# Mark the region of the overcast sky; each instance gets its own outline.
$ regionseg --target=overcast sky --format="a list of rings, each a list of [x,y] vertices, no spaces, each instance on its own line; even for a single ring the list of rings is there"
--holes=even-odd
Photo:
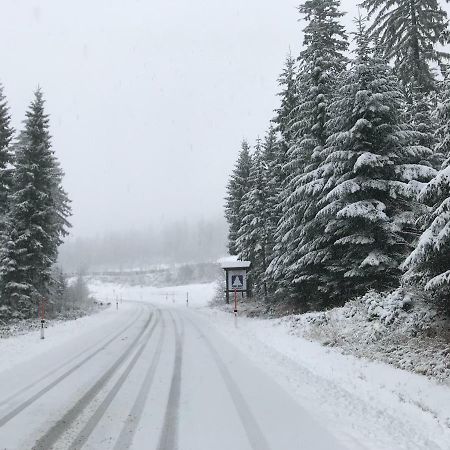
[[[57,0],[2,0],[0,8],[0,77],[10,104],[15,127],[19,127],[36,85],[41,85],[47,100],[47,110],[50,114],[54,148],[66,173],[64,185],[73,201],[73,236],[88,236],[109,231],[136,228],[180,218],[215,217],[221,215],[226,183],[244,137],[252,142],[259,134],[263,135],[277,105],[277,79],[289,48],[298,53],[302,38],[296,0],[79,0],[72,2]],[[343,0],[343,10],[348,11],[347,24],[357,14],[354,0]]]

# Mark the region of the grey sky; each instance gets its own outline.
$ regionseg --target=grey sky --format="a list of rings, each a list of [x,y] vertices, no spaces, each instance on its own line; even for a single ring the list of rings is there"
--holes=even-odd
[[[233,166],[243,136],[253,141],[258,134],[263,134],[277,104],[277,79],[289,47],[297,54],[302,38],[295,0],[79,0],[75,2],[56,0],[3,0],[0,9],[0,80],[4,85],[14,118],[14,125],[19,126],[34,89],[39,83],[44,91],[51,120],[54,147],[66,173],[65,186],[73,201],[73,235],[82,236],[127,228],[135,228],[177,218],[222,215],[223,198],[228,175]],[[343,9],[350,12],[347,22],[357,13],[354,1],[344,0]]]

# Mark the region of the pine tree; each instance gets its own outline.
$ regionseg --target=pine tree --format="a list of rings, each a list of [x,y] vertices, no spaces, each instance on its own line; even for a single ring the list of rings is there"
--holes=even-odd
[[[404,216],[415,213],[416,182],[427,181],[434,173],[433,169],[425,165],[411,163],[414,159],[426,159],[432,151],[424,146],[411,145],[416,137],[401,120],[404,101],[397,78],[384,62],[371,54],[368,38],[361,18],[357,35],[357,56],[349,71],[344,74],[335,98],[329,109],[330,119],[327,124],[330,135],[321,154],[322,163],[319,168],[321,178],[320,185],[324,187],[324,196],[319,203],[320,209],[310,225],[321,233],[314,239],[308,242],[304,248],[303,265],[313,264],[316,268],[316,259],[320,259],[322,269],[330,276],[318,287],[324,294],[324,298],[338,303],[354,296],[362,294],[369,289],[388,289],[398,285],[400,277],[400,265],[410,248],[403,224]]]
[[[277,141],[274,160],[270,170],[270,184],[277,188],[273,192],[273,196],[270,201],[272,210],[272,221],[275,226],[273,233],[273,237],[274,241],[272,247],[270,262],[266,272],[266,276],[267,282],[270,286],[270,290],[274,291],[276,286],[279,293],[282,295],[285,288],[284,278],[281,271],[283,266],[280,262],[285,254],[284,246],[282,242],[277,242],[276,235],[276,228],[283,215],[283,204],[288,195],[289,189],[289,183],[293,174],[292,168],[288,163],[288,151],[292,142],[294,129],[291,122],[295,119],[296,106],[298,101],[297,94],[297,80],[296,61],[289,52],[283,71],[278,80],[279,85],[281,89],[279,95],[281,99],[279,108],[275,111],[276,115],[272,122],[276,125],[269,134],[273,133],[273,140],[278,133],[280,139]],[[267,141],[265,145],[270,145]]]
[[[409,92],[409,96],[412,96],[412,90],[414,86],[422,92],[430,92],[436,88],[436,80],[432,65],[437,64],[441,65],[450,55],[438,50],[437,45],[448,43],[448,22],[446,13],[439,4],[438,0],[363,0],[362,4],[368,11],[370,16],[374,16],[374,20],[370,30],[372,37],[377,39],[379,46],[383,49],[385,58],[394,60],[396,71]]]
[[[249,274],[256,294],[260,294],[267,298],[268,290],[265,275],[271,253],[272,239],[271,234],[272,230],[271,213],[269,206],[269,200],[271,196],[269,190],[271,186],[268,182],[268,175],[269,165],[273,157],[272,141],[268,146],[264,146],[258,137],[255,147],[255,152],[252,159],[249,181],[249,191],[244,195],[241,208],[242,222],[238,233],[237,248],[241,259],[250,260],[252,264]],[[269,134],[268,139],[272,138]]]
[[[450,84],[448,72],[443,80],[438,103],[434,117],[437,123],[436,134],[437,145],[436,152],[443,155],[445,159],[441,170],[431,182],[420,193],[419,200],[430,206],[431,211],[423,217],[424,228],[416,246],[403,265],[405,270],[404,281],[411,283],[417,283],[435,294],[437,298],[443,301],[447,308],[450,308],[449,296],[450,292],[450,265],[448,257],[450,246],[450,119]]]
[[[230,255],[237,255],[238,253],[236,246],[238,232],[241,226],[242,219],[241,212],[242,199],[249,189],[249,181],[251,162],[250,148],[247,142],[244,140],[242,144],[242,148],[229,182],[227,186],[227,193],[225,209],[225,216],[229,226],[228,247]]]
[[[450,165],[448,159],[443,168],[438,174],[426,187],[420,195],[421,200],[433,207],[432,212],[428,217],[427,224],[415,248],[403,264],[403,268],[407,270],[404,276],[405,282],[421,284],[425,289],[434,293],[436,298],[442,301],[448,310],[450,310],[450,262],[448,257],[450,250]]]
[[[61,186],[62,173],[51,146],[49,130],[49,120],[44,111],[44,102],[42,92],[38,89],[27,113],[24,128],[15,147],[16,153],[7,230],[7,237],[1,260],[1,298],[9,307],[23,316],[28,317],[34,313],[37,302],[48,295],[51,282],[51,269],[56,260],[59,245],[68,225],[67,219],[70,213],[69,201]]]
[[[347,39],[343,26],[338,22],[343,15],[339,10],[339,2],[335,0],[309,0],[299,7],[300,12],[308,23],[304,30],[304,48],[299,59],[299,71],[297,79],[297,105],[292,113],[291,128],[291,139],[287,163],[284,169],[290,174],[283,205],[283,218],[280,222],[277,231],[276,255],[269,270],[276,279],[284,279],[286,285],[296,284],[308,297],[308,289],[303,283],[307,279],[303,276],[298,276],[302,269],[300,261],[303,244],[312,239],[305,231],[316,212],[316,205],[322,188],[315,183],[316,170],[320,162],[320,154],[326,142],[327,134],[325,126],[328,119],[327,108],[333,95],[333,91],[337,80],[347,64],[347,59],[344,54],[348,47]],[[307,284],[314,286],[318,284],[316,278],[323,275],[318,268],[311,269]],[[314,234],[316,230],[309,229]]]
[[[443,162],[443,155],[438,151],[435,130],[436,123],[433,117],[433,112],[431,95],[420,91],[417,87],[412,87],[412,102],[408,102],[406,109],[406,120],[410,125],[411,129],[415,132],[416,136],[415,141],[417,145],[423,146],[435,150],[430,156],[428,160],[423,162],[438,170],[441,166]]]
[[[433,115],[434,120],[437,125],[435,133],[435,137],[437,144],[436,149],[436,153],[443,156],[444,160],[450,158],[450,74],[447,70],[444,80],[443,79],[441,90],[437,107]]]
[[[290,52],[289,53],[286,59],[285,66],[278,80],[281,91],[277,94],[280,98],[280,107],[275,111],[276,115],[273,121],[275,125],[275,131],[279,133],[285,146],[288,147],[290,140],[291,142],[290,132],[291,130],[290,123],[292,119],[292,112],[296,105],[296,63],[295,59]]]
[[[12,156],[10,146],[14,131],[10,124],[10,115],[6,99],[3,93],[3,88],[0,84],[0,233],[1,235],[4,231],[6,216],[8,209],[8,196],[11,186],[11,172]]]

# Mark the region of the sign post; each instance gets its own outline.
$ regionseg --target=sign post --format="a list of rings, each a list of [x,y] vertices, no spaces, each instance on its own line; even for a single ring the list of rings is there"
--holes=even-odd
[[[234,304],[235,316],[237,313],[237,293],[242,293],[242,295],[246,294],[248,296],[249,292],[247,280],[247,272],[251,264],[250,261],[231,261],[222,264],[222,268],[225,272],[226,282],[226,303],[229,304],[230,302],[230,292],[234,292],[235,306]]]

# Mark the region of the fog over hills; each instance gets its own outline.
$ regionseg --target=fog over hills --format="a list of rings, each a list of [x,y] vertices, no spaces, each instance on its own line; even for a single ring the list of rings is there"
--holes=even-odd
[[[81,237],[69,240],[62,246],[59,259],[59,263],[64,270],[71,272],[82,270],[87,271],[130,269],[144,269],[151,265],[163,263],[169,264],[175,263],[215,261],[226,253],[226,225],[224,220],[220,217],[215,219],[194,221],[183,220],[171,222],[159,228],[149,227],[138,228],[122,231],[99,234],[93,238]]]

